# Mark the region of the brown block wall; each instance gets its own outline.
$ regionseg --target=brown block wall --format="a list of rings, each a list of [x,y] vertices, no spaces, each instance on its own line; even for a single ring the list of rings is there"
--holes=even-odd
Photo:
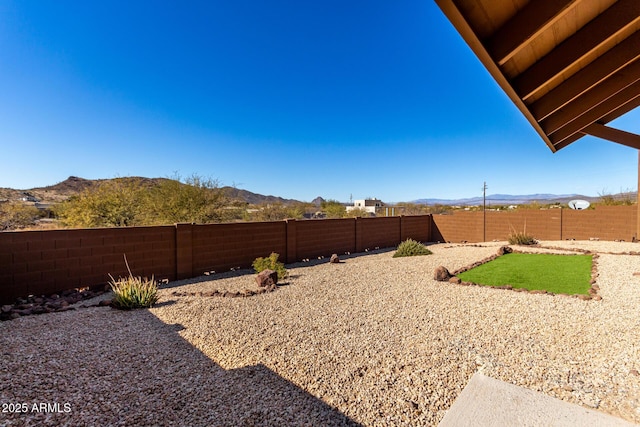
[[[401,216],[401,241],[411,238],[412,239],[421,242],[426,242],[431,241],[431,233],[432,219],[430,215],[423,215],[419,216]]]
[[[532,209],[521,209],[512,211],[490,211],[486,212],[486,241],[499,240],[506,240],[513,231],[518,232],[525,232],[537,239],[542,240],[562,240],[561,229],[563,209],[534,210]],[[482,212],[478,212],[481,221]]]
[[[282,261],[291,263],[302,259],[347,252],[361,252],[367,249],[391,247],[410,237],[420,241],[478,242],[483,240],[483,212],[458,212],[452,215],[435,215],[348,219],[199,225],[179,224],[172,226],[9,232],[0,233],[0,303],[12,302],[18,296],[53,293],[66,289],[104,284],[109,280],[108,273],[117,278],[128,274],[122,257],[125,253],[134,275],[173,280],[200,275],[212,271],[224,271],[236,267],[249,267],[255,258],[278,252]],[[511,212],[486,212],[486,240],[505,240],[512,229],[523,232],[526,222],[526,231],[539,239],[546,240],[598,238],[604,240],[632,240],[636,232],[638,208],[633,206],[599,207],[595,210],[573,211],[568,209],[522,210]]]
[[[307,258],[316,258],[319,256],[329,256],[334,253],[343,254],[346,252],[356,252],[356,234],[355,219],[350,218],[348,219],[334,219],[303,221],[295,221],[295,254],[293,259],[289,259],[288,262],[295,262]]]
[[[460,242],[464,241],[475,242],[479,242],[483,240],[483,221],[482,212],[456,212],[453,214],[437,214],[432,216],[433,222],[431,240],[443,242]]]
[[[254,258],[269,256],[274,251],[280,255],[279,260],[284,261],[287,255],[286,234],[286,222],[280,221],[278,222],[268,222],[192,225],[193,235],[193,266],[190,278],[208,272],[214,271],[218,272],[227,271],[232,268],[250,268]]]
[[[361,226],[362,237],[359,243],[362,246],[356,247],[356,251],[360,252],[368,249],[372,250],[376,247],[383,248],[397,246],[401,240],[401,229],[400,225],[401,217],[382,217],[380,218],[357,218],[356,220]]]
[[[564,240],[568,239],[585,240],[592,238],[598,238],[602,240],[622,240],[631,241],[636,235],[638,208],[635,204],[630,206],[600,206],[595,209],[584,210],[558,209],[536,210],[523,209],[512,211],[486,211],[486,241],[505,240],[512,231],[525,231],[537,239],[544,240]],[[436,241],[459,242],[463,241],[476,242],[483,241],[483,212],[456,212],[449,215],[433,215],[433,224],[431,240]]]
[[[108,282],[110,273],[115,278],[128,275],[124,259],[125,253],[133,275],[154,276],[159,279],[167,278],[171,280],[175,278],[175,244],[174,227],[146,227],[123,229],[108,228],[97,229],[10,232],[0,233],[0,301],[5,302],[10,301],[19,296],[43,294],[56,292],[72,288],[101,285]]]
[[[563,209],[563,224],[562,231],[563,239],[567,239],[586,240],[590,238],[597,238],[610,241],[619,240],[632,241],[633,237],[638,237],[636,233],[638,209],[637,205],[629,206],[600,206],[593,210],[577,210]]]

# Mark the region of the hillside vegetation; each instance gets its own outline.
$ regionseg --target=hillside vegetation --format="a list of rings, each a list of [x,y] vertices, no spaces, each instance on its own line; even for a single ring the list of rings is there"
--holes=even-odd
[[[185,179],[178,176],[167,178],[128,177],[99,180],[89,180],[73,176],[55,185],[24,190],[0,188],[0,231],[35,229],[138,226],[147,225],[164,225],[178,223],[211,223],[237,221],[278,221],[284,219],[366,217],[371,215],[362,209],[346,210],[345,204],[335,200],[325,200],[320,197],[309,203],[273,196],[266,196],[231,187],[219,187],[217,181],[193,175]],[[401,203],[395,205],[395,215],[443,214],[459,209],[480,210],[481,206],[468,206],[428,205],[416,203]],[[629,205],[635,202],[634,193],[628,192],[609,196],[603,192],[595,205]],[[538,209],[561,207],[561,203],[545,204],[530,202],[517,208]],[[491,206],[492,210],[511,210],[512,206]]]
[[[217,182],[194,175],[182,181],[178,179],[167,179],[150,182],[136,178],[119,178],[101,182],[87,188],[80,193],[54,206],[52,210],[63,225],[70,227],[109,227],[170,224],[183,222],[204,223],[220,222],[238,217],[240,206],[229,198],[226,192],[218,187]]]

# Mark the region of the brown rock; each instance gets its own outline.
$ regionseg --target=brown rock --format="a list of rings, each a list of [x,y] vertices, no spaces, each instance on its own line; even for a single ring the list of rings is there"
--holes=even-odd
[[[112,304],[112,300],[110,299],[106,299],[101,301],[98,303],[98,306],[108,306]]]
[[[448,281],[451,277],[451,275],[447,269],[443,266],[440,266],[435,269],[434,274],[434,279],[437,281]]]
[[[500,247],[497,253],[500,257],[501,256],[505,254],[512,253],[513,249],[508,246],[503,246],[501,247]]]
[[[338,255],[334,253],[335,254],[332,254],[330,259],[330,263],[340,263],[340,260]]]
[[[41,314],[45,313],[45,310],[43,306],[39,305],[35,306],[31,309],[32,314]]]
[[[578,295],[578,298],[582,300],[590,300],[592,299],[591,295],[586,295],[580,294],[582,295]]]
[[[276,286],[278,278],[277,277],[277,272],[267,269],[257,274],[255,279],[259,287],[265,287]]]
[[[459,284],[463,281],[459,278],[454,276],[455,277],[451,277],[449,280],[450,283]]]
[[[628,372],[631,374],[636,376],[640,376],[640,374],[637,369],[632,369]]]

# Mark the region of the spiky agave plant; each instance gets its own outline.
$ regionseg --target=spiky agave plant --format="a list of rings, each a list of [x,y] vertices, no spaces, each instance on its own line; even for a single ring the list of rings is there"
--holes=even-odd
[[[508,242],[513,245],[534,245],[538,243],[536,239],[531,235],[526,233],[526,221],[525,219],[524,228],[522,232],[516,231],[514,227],[510,224],[511,232],[508,237]]]
[[[129,277],[123,278],[116,280],[109,274],[111,280],[109,283],[111,288],[115,295],[112,301],[113,306],[120,309],[127,310],[138,308],[145,308],[150,307],[158,301],[157,288],[157,283],[153,277],[150,279],[139,277],[141,276],[134,277],[130,269],[125,254],[124,259],[129,273]]]

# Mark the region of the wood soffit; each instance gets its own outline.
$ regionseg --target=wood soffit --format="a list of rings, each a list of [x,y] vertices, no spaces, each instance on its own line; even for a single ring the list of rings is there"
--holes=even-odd
[[[640,106],[640,0],[434,0],[498,83],[554,152],[588,134],[640,150],[640,136],[606,126],[611,121]]]

